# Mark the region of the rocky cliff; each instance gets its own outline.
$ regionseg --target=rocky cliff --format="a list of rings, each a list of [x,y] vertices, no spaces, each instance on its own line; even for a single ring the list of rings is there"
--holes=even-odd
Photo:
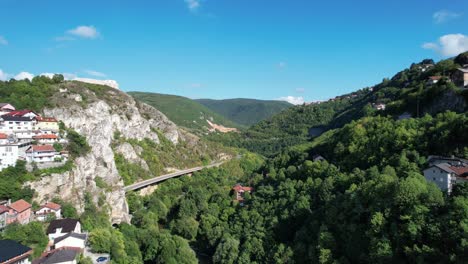
[[[126,138],[140,140],[147,138],[156,143],[160,142],[157,131],[173,143],[177,144],[182,141],[197,141],[197,138],[181,130],[157,110],[147,105],[137,102],[130,96],[118,90],[102,86],[92,86],[77,82],[68,82],[61,86],[51,100],[55,107],[43,110],[45,115],[55,117],[69,127],[86,137],[88,143],[91,147],[91,151],[86,155],[75,159],[75,167],[69,172],[44,176],[38,181],[30,183],[31,187],[37,191],[36,201],[41,202],[57,196],[74,204],[79,211],[84,211],[84,195],[90,192],[96,204],[100,198],[104,198],[108,205],[112,223],[129,222],[128,208],[123,189],[123,183],[115,164],[112,144],[115,133]],[[145,170],[149,168],[136,154],[141,151],[128,144],[124,145],[116,147],[116,152],[121,153],[132,162],[139,162]],[[99,176],[106,184],[108,188],[102,189],[97,186],[95,180]]]

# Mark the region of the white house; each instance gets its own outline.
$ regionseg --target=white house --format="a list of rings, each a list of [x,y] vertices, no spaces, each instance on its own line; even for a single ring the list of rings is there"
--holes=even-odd
[[[439,76],[430,76],[427,81],[426,84],[429,86],[433,85],[439,82],[439,80],[443,77]]]
[[[468,181],[468,166],[462,165],[464,164],[458,165],[452,165],[448,163],[438,163],[431,166],[423,171],[425,177],[427,181],[435,183],[441,190],[451,193],[454,185],[458,183]]]
[[[3,115],[0,119],[0,132],[4,133],[8,135],[14,134],[18,139],[23,140],[32,139],[33,134],[32,131],[34,127],[36,122],[34,118],[32,117],[13,116],[9,115]]]
[[[43,221],[47,220],[48,216],[51,215],[55,216],[55,219],[60,219],[61,217],[61,205],[51,202],[47,202],[47,203],[41,206],[40,209],[35,212],[36,218],[39,221]]]
[[[52,145],[33,145],[28,148],[27,149],[25,153],[27,162],[34,162],[38,163],[49,162],[53,162],[55,159],[60,157],[60,154],[56,151]]]
[[[49,240],[53,241],[55,239],[63,236],[70,233],[81,233],[81,225],[79,221],[75,219],[72,219],[66,218],[64,219],[54,220],[50,223],[48,228],[47,230],[47,234],[49,238]]]
[[[386,109],[386,105],[382,103],[377,103],[379,104],[374,104],[374,109],[379,110],[384,110]]]
[[[57,249],[65,247],[70,248],[77,248],[84,249],[87,237],[86,234],[72,233],[70,233],[63,236],[55,238],[54,241],[54,248]]]
[[[19,156],[19,145],[11,142],[11,141],[6,134],[2,133],[0,133],[0,171],[10,166],[15,166],[17,160]]]

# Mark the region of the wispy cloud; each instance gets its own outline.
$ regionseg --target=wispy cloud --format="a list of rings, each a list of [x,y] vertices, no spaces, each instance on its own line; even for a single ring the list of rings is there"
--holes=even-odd
[[[90,25],[91,26],[79,26],[73,29],[67,31],[67,33],[68,33],[75,36],[83,38],[93,39],[97,38],[100,34],[94,26]]]
[[[433,14],[433,19],[434,23],[439,24],[455,19],[461,16],[461,14],[446,10],[439,10]]]
[[[92,70],[84,70],[85,73],[92,76],[97,77],[105,77],[108,76],[104,73]]]
[[[304,104],[305,101],[303,97],[286,96],[285,97],[281,97],[276,100],[285,101],[295,105],[299,105]]]
[[[73,41],[79,39],[79,38],[84,39],[95,39],[99,37],[100,33],[95,27],[91,25],[89,26],[82,25],[69,30],[67,30],[63,36],[59,36],[54,38],[55,41],[60,42],[69,41]]]
[[[187,5],[188,9],[192,12],[197,12],[201,5],[201,4],[200,0],[184,0]]]
[[[8,42],[5,37],[1,36],[0,37],[0,45],[8,45]]]
[[[440,37],[438,42],[430,42],[422,44],[422,48],[427,49],[433,50],[443,56],[454,56],[464,52],[468,50],[468,36],[461,34],[449,34]]]

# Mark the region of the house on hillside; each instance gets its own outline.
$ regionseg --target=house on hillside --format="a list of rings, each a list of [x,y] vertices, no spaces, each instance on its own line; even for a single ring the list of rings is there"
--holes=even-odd
[[[312,159],[314,162],[321,161],[326,161],[326,159],[322,156],[318,154],[317,154],[313,156]]]
[[[10,135],[11,134],[15,135],[19,140],[31,140],[33,135],[32,131],[36,123],[34,117],[24,116],[20,116],[4,115],[0,117],[0,132]]]
[[[78,248],[82,250],[85,248],[85,247],[87,236],[86,234],[74,233],[72,232],[60,237],[55,238],[54,241],[54,249],[65,248]]]
[[[37,162],[35,163],[51,162],[55,161],[56,158],[60,158],[61,156],[54,148],[52,145],[33,145],[28,148],[27,149],[25,153],[27,162]]]
[[[251,187],[245,187],[240,184],[236,184],[232,189],[233,189],[235,197],[235,200],[241,202],[245,199],[244,198],[245,193],[249,193],[250,194],[253,190],[253,188]]]
[[[72,219],[66,218],[64,219],[54,220],[50,223],[48,228],[47,230],[47,234],[49,238],[52,242],[55,238],[61,237],[70,233],[81,233],[81,225],[79,221],[75,219]]]
[[[468,88],[468,65],[466,65],[462,68],[458,68],[456,72],[452,75],[452,82],[457,86],[461,88]]]
[[[0,116],[11,112],[11,111],[15,111],[16,110],[14,106],[8,103],[0,103]]]
[[[32,137],[37,143],[44,144],[52,144],[58,142],[58,136],[54,134],[40,134],[42,135],[37,135]]]
[[[373,108],[377,110],[384,110],[386,109],[386,105],[382,103],[375,103],[377,104],[373,104]]]
[[[5,205],[9,208],[9,210],[6,223],[7,225],[16,222],[20,224],[26,224],[30,222],[32,214],[31,205],[29,203],[22,199],[19,200],[13,203]]]
[[[54,218],[57,219],[61,219],[61,205],[51,202],[47,202],[47,203],[41,206],[39,210],[35,211],[36,220],[41,221],[45,221],[50,216],[56,217]]]
[[[55,118],[51,117],[43,117],[40,116],[36,117],[36,119],[37,123],[36,124],[36,129],[39,130],[54,131],[52,132],[58,133],[59,129],[59,125],[57,120]]]
[[[30,264],[29,258],[32,253],[32,249],[17,242],[12,240],[0,240],[0,264]]]
[[[25,117],[33,118],[34,119],[40,115],[35,112],[31,110],[26,109],[24,110],[15,110],[8,113],[3,116],[5,116]]]
[[[430,76],[426,82],[426,85],[431,86],[438,83],[440,81],[442,77],[440,76]]]
[[[79,251],[75,249],[72,249],[64,248],[62,249],[52,250],[44,254],[38,259],[35,260],[31,263],[36,264],[77,264],[77,257],[79,253]]]
[[[10,137],[3,133],[0,133],[0,171],[10,166],[15,166],[17,159],[18,161],[19,153],[19,146],[20,145],[15,142],[13,142],[13,138]]]
[[[449,163],[438,163],[428,167],[428,168],[423,171],[425,177],[427,181],[435,183],[441,190],[451,193],[454,185],[458,183],[464,182],[468,182],[468,166],[465,164],[461,164],[453,165]]]

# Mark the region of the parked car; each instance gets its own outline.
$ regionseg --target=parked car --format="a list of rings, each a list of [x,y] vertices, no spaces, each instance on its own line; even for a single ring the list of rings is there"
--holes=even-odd
[[[109,259],[106,257],[101,257],[103,256],[99,257],[95,260],[99,263],[105,262]]]

